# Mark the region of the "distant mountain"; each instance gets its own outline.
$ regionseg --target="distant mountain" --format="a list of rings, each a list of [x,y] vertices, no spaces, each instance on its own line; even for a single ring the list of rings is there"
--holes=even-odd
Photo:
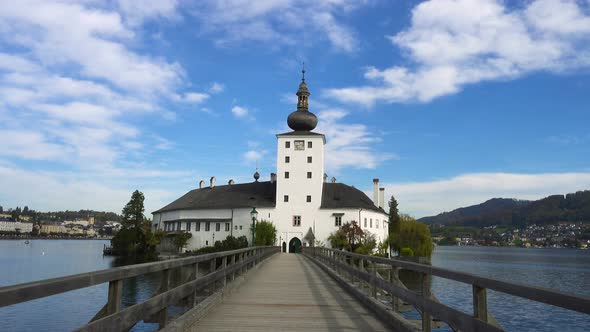
[[[501,198],[494,198],[480,204],[457,209],[434,216],[420,218],[420,221],[432,224],[475,226],[481,227],[495,225],[508,225],[545,224],[563,221],[575,221],[590,222],[590,191],[587,190],[565,195],[554,195],[535,201],[531,201]]]

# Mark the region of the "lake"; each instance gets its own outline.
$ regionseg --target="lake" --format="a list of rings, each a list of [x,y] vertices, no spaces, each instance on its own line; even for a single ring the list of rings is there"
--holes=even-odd
[[[590,251],[570,249],[540,249],[456,246],[438,246],[432,258],[432,265],[449,269],[467,272],[478,275],[511,282],[548,288],[590,297]],[[493,291],[488,290],[488,309],[507,331],[588,331],[590,327],[590,316]],[[468,313],[472,313],[472,286],[440,278],[433,277],[433,292],[441,302]]]
[[[533,249],[477,247],[437,247],[432,259],[433,265],[498,279],[556,289],[590,297],[590,251],[563,249]],[[111,257],[102,257],[102,247],[109,241],[87,240],[33,240],[27,245],[21,240],[0,240],[0,286],[4,286],[114,267],[119,264]],[[106,302],[108,285],[104,284],[8,307],[0,308],[0,331],[65,331],[74,329],[87,323]],[[508,331],[587,331],[590,324],[589,316],[490,291],[488,295],[488,309]],[[442,302],[469,313],[472,309],[471,286],[434,277],[433,282],[433,292]],[[123,305],[128,306],[148,298],[159,283],[156,276],[148,276],[127,281],[124,286]],[[138,324],[133,331],[154,331],[156,324]]]

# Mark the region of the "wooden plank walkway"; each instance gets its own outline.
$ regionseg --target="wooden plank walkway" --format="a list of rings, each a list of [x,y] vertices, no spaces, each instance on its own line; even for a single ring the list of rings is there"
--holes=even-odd
[[[270,258],[258,268],[248,273],[243,284],[219,304],[212,308],[206,316],[189,328],[189,331],[355,331],[388,331],[385,325],[369,312],[312,262],[298,254],[287,254],[281,253]]]

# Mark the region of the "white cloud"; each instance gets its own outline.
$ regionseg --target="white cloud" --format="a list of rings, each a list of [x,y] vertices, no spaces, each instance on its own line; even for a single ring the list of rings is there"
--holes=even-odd
[[[216,82],[214,82],[209,89],[209,91],[211,94],[215,94],[223,92],[225,90],[225,86],[223,84]]]
[[[99,79],[109,82],[121,89],[145,93],[169,93],[180,81],[184,71],[177,63],[169,63],[162,59],[137,54],[124,45],[134,38],[135,32],[123,24],[119,13],[86,7],[82,4],[65,2],[29,1],[19,1],[17,2],[0,2],[0,19],[3,23],[0,35],[4,41],[19,47],[28,48],[33,56],[41,60],[45,66],[58,67],[70,65],[78,66],[81,75]]]
[[[325,38],[329,41],[333,48],[345,52],[355,52],[358,47],[358,42],[353,31],[348,27],[336,19],[366,4],[368,1],[338,0],[333,1],[293,0],[283,0],[277,1],[271,0],[257,1],[233,0],[223,1],[207,0],[198,2],[193,10],[193,14],[201,24],[201,32],[216,35],[216,42],[220,45],[233,45],[239,41],[272,43],[274,47],[281,45],[300,46],[300,35],[305,34],[307,38],[306,43],[313,43]]]
[[[458,208],[481,203],[494,197],[525,199],[533,200],[556,194],[564,194],[582,190],[588,190],[590,186],[590,173],[550,173],[530,174],[508,173],[469,173],[450,178],[423,182],[387,183],[381,185],[386,188],[386,200],[393,194],[398,201],[401,212],[413,214],[418,217],[433,215]]]
[[[319,114],[319,124],[316,131],[325,134],[328,138],[325,147],[325,166],[328,173],[338,174],[342,168],[367,169],[374,169],[383,161],[396,157],[391,153],[377,151],[376,145],[381,139],[373,134],[366,125],[355,123],[346,123],[342,120],[348,115],[346,111],[339,109],[324,109]]]
[[[250,163],[255,162],[259,162],[267,153],[267,151],[263,150],[262,151],[254,150],[248,150],[248,151],[244,153],[243,157],[245,161]]]
[[[96,174],[76,175],[68,173],[56,173],[37,171],[29,171],[10,166],[0,165],[0,192],[0,200],[7,206],[15,206],[26,203],[33,208],[41,211],[58,210],[76,210],[85,208],[89,209],[111,211],[119,213],[135,189],[142,191],[146,197],[145,204],[147,217],[152,217],[149,213],[164,206],[174,199],[180,196],[181,192],[158,189],[145,184],[148,178],[163,176],[159,173],[144,173],[142,179],[129,181],[129,175],[137,175],[137,170],[130,170],[121,176],[113,184],[113,173],[106,177]]]
[[[118,0],[119,7],[126,19],[131,25],[135,25],[142,24],[145,20],[154,18],[163,17],[169,19],[176,19],[179,15],[177,11],[178,1],[176,0],[161,0],[153,1],[131,0]]]
[[[177,96],[176,95],[175,100],[180,101],[186,103],[195,104],[199,104],[203,102],[209,98],[210,96],[207,94],[203,93],[189,92],[190,93],[186,93],[182,96]]]
[[[244,118],[248,117],[249,113],[249,111],[247,108],[239,106],[235,105],[237,106],[232,107],[231,111],[233,114],[235,116],[239,118]]]
[[[365,77],[372,84],[361,86],[325,90],[324,95],[346,102],[355,102],[369,106],[379,101],[388,102],[429,101],[438,97],[458,92],[466,85],[484,81],[516,78],[537,71],[559,72],[590,66],[590,4],[582,2],[554,0],[539,0],[530,2],[522,8],[508,9],[502,0],[440,0],[422,2],[412,10],[411,25],[406,29],[387,38],[414,62],[412,66],[394,66],[384,69],[368,67],[365,72]]]
[[[50,142],[40,133],[35,131],[5,130],[0,129],[0,155],[7,156],[17,157],[30,160],[54,160],[65,154],[67,154],[68,150],[62,146]]]

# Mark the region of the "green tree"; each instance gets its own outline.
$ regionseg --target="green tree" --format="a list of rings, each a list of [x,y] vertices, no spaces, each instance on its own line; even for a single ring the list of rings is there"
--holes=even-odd
[[[341,229],[338,229],[329,235],[328,240],[332,249],[339,249],[341,250],[347,248],[348,244],[346,233]]]
[[[400,217],[400,229],[398,233],[395,233],[388,237],[387,241],[391,247],[398,248],[410,248],[415,256],[426,257],[431,257],[434,247],[430,231],[427,225],[417,221],[413,217],[403,214]]]
[[[263,220],[256,223],[255,230],[255,246],[263,246],[274,245],[276,241],[277,230],[273,223],[265,220]]]
[[[388,234],[390,238],[395,234],[400,234],[400,218],[398,206],[398,202],[392,194],[388,204],[389,208],[389,212],[388,225],[389,223]],[[394,250],[399,252],[399,248],[397,247],[390,246],[391,250]]]
[[[187,245],[189,240],[192,236],[193,235],[189,232],[183,232],[175,235],[173,240],[175,247],[176,245],[177,250],[179,250]]]
[[[374,251],[374,250],[377,246],[377,242],[375,237],[372,233],[365,232],[362,236],[360,242],[355,249],[354,252],[360,254],[368,255],[372,255]]]
[[[140,191],[136,190],[132,195],[130,200],[122,210],[122,228],[114,237],[111,241],[114,249],[119,255],[128,256],[133,256],[138,257],[141,261],[155,259],[156,255],[155,248],[160,241],[163,234],[160,232],[152,233],[150,221],[145,218],[144,213],[144,195]]]

